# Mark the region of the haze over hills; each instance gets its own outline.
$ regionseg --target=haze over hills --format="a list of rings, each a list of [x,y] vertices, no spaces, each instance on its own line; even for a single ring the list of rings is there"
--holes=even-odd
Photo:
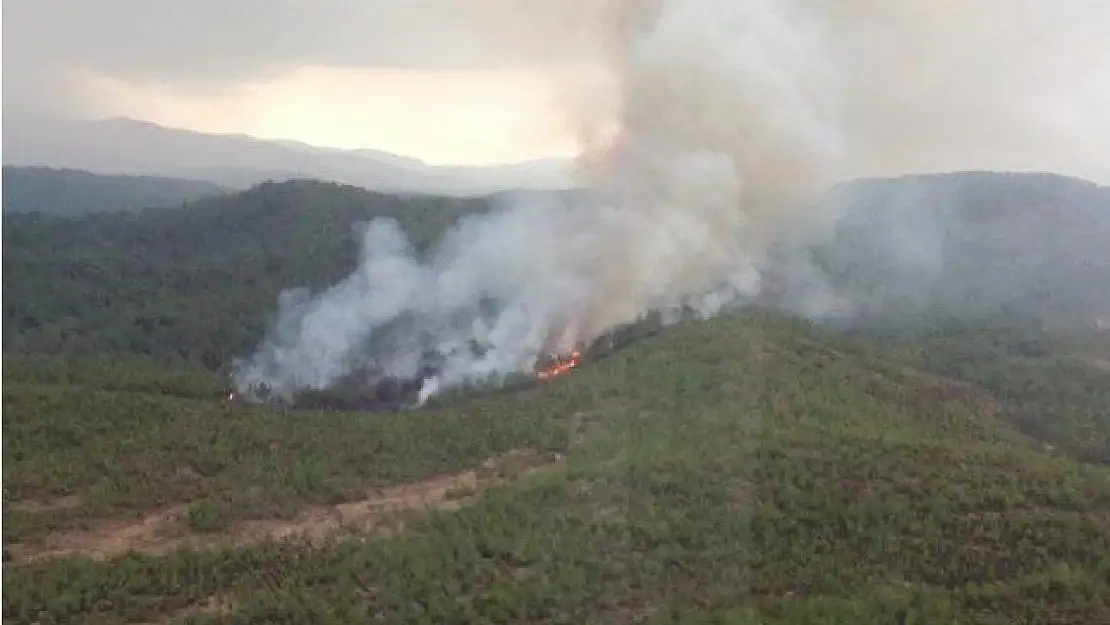
[[[852,305],[845,316],[859,318],[891,317],[905,324],[907,315],[943,315],[979,317],[1003,310],[1018,311],[1075,325],[1110,312],[1110,188],[1081,179],[1053,174],[973,171],[859,180],[834,188],[827,201],[836,221],[831,234],[815,245],[819,265],[830,278],[837,298]],[[813,295],[796,288],[795,298]]]
[[[230,188],[205,181],[149,176],[104,175],[80,170],[8,166],[3,166],[3,212],[8,213],[25,213],[32,212],[73,216],[91,213],[139,210],[149,208],[177,207],[183,203],[217,196],[229,192]]]
[[[437,166],[375,150],[343,150],[317,147],[294,141],[268,141],[244,135],[218,135],[164,127],[153,123],[124,118],[84,121],[41,116],[5,117],[3,121],[3,164],[76,169],[105,174],[144,175],[206,180],[216,184],[243,189],[268,180],[278,181],[296,178],[317,178],[387,192],[461,196],[478,196],[509,189],[560,189],[572,186],[566,161],[544,160],[497,166]]]
[[[260,185],[250,190],[196,202],[188,208],[131,215],[89,215],[75,228],[72,220],[5,216],[4,249],[6,302],[4,308],[5,349],[12,351],[171,353],[222,370],[259,343],[281,291],[305,286],[318,293],[346,277],[359,263],[359,243],[351,227],[381,217],[398,220],[422,258],[458,219],[496,208],[501,198],[448,199],[428,197],[402,198],[331,183],[303,180]],[[1085,328],[1097,317],[1110,315],[1110,188],[1056,175],[970,172],[857,181],[834,190],[829,205],[842,212],[830,234],[811,244],[812,274],[784,261],[769,269],[772,279],[761,303],[825,320],[902,324],[941,317],[984,318],[1008,312]],[[544,195],[531,191],[525,196],[540,202]]]

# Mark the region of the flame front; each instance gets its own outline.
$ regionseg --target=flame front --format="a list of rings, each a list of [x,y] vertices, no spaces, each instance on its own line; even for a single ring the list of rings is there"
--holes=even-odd
[[[547,367],[538,371],[536,374],[539,379],[551,379],[563,374],[580,365],[582,361],[581,351],[575,350],[568,355],[556,357],[553,363]]]

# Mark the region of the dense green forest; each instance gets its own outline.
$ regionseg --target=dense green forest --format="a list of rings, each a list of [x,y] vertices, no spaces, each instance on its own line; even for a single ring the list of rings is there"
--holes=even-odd
[[[349,273],[358,256],[354,224],[376,216],[395,216],[423,249],[459,216],[487,210],[490,202],[391,197],[333,184],[297,180],[194,203],[185,209],[83,216],[4,215],[3,505],[5,558],[3,612],[5,623],[615,623],[849,623],[1110,623],[1110,335],[1083,324],[1049,324],[1041,314],[978,314],[967,318],[829,327],[757,307],[713,319],[627,332],[635,339],[557,379],[441,398],[426,409],[397,413],[283,409],[226,402],[224,367],[259,340],[281,289],[302,285],[318,289]]]
[[[66,216],[77,216],[102,212],[137,211],[149,208],[176,208],[185,203],[226,194],[228,189],[209,182],[162,177],[95,174],[80,170],[14,166],[4,165],[3,170],[3,210],[6,219],[8,213],[42,213]]]
[[[353,270],[359,253],[356,224],[381,216],[399,219],[418,248],[425,248],[460,216],[488,209],[489,201],[387,196],[348,186],[306,180],[263,184],[247,192],[198,202],[184,210],[134,214],[100,214],[74,219],[37,215],[6,215],[4,231],[4,345],[7,353],[137,353],[163,359],[185,359],[218,370],[249,351],[262,337],[281,290],[302,286],[321,290]]]

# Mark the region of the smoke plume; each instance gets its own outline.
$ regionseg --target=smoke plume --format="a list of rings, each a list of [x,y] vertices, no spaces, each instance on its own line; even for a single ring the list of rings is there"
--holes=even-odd
[[[432,359],[436,372],[423,394],[532,369],[540,357],[568,352],[651,312],[713,314],[724,307],[754,301],[775,286],[787,307],[820,317],[858,308],[859,296],[838,292],[824,269],[808,255],[815,241],[832,242],[846,204],[830,204],[822,194],[841,180],[892,165],[897,168],[974,165],[995,155],[1030,154],[1062,144],[1033,129],[1030,115],[1013,104],[1022,84],[1019,62],[1015,22],[998,38],[971,6],[919,1],[888,3],[746,0],[613,0],[595,5],[591,28],[611,80],[567,85],[568,121],[582,134],[581,194],[509,200],[487,214],[462,220],[426,258],[418,258],[398,224],[384,219],[369,224],[362,233],[362,259],[352,276],[315,297],[298,290],[283,295],[276,324],[259,350],[236,370],[237,385],[246,392],[261,385],[280,396],[329,386],[351,373],[412,378]],[[928,255],[938,254],[935,241],[918,239],[898,248]],[[995,132],[997,151],[982,150],[984,132]],[[959,109],[965,95],[974,95],[974,106]]]

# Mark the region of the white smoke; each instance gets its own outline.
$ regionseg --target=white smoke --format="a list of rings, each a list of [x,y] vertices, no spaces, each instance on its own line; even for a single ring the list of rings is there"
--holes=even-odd
[[[589,150],[582,161],[583,196],[509,202],[489,214],[463,220],[425,260],[418,259],[397,224],[378,220],[365,229],[361,265],[349,278],[313,299],[301,293],[284,297],[273,332],[248,362],[239,363],[235,380],[243,392],[262,384],[281,397],[305,388],[324,389],[356,369],[412,379],[430,354],[438,357],[435,379],[425,386],[424,393],[531,369],[542,356],[564,353],[651,312],[692,308],[704,316],[760,296],[774,249],[829,224],[815,204],[819,194],[835,182],[886,159],[905,158],[900,134],[936,150],[937,130],[959,132],[970,116],[950,115],[956,87],[940,89],[934,99],[951,124],[930,117],[928,130],[890,128],[895,122],[917,123],[930,104],[916,99],[899,107],[895,90],[914,83],[891,64],[911,59],[904,43],[923,59],[940,38],[923,41],[913,25],[938,14],[923,12],[924,2],[907,2],[901,10],[822,2],[751,0],[646,0],[607,2],[605,28],[594,27],[615,82],[590,92],[568,91],[568,114]],[[825,312],[839,305],[815,278],[801,308]],[[878,100],[894,110],[872,110],[878,123],[869,125],[856,108]],[[788,272],[803,282],[813,269],[804,263]],[[970,46],[977,35],[964,31],[955,46]],[[859,37],[879,46],[864,54]],[[1005,116],[1000,103],[988,115]],[[918,40],[898,38],[916,32]],[[864,25],[881,29],[877,37]]]

